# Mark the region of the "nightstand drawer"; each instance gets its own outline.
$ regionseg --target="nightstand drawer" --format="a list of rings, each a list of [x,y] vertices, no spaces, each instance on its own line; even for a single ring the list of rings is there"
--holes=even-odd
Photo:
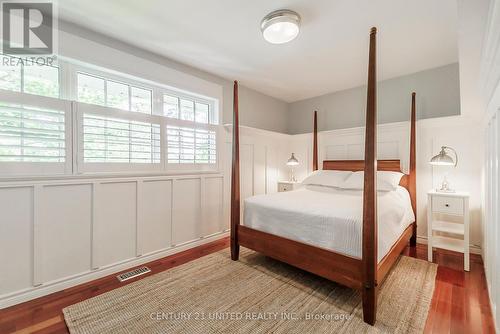
[[[288,191],[293,190],[293,185],[289,183],[278,183],[278,191],[280,192],[284,192]]]
[[[434,212],[455,215],[463,215],[464,211],[464,204],[462,198],[457,198],[445,196],[432,196],[432,211]]]

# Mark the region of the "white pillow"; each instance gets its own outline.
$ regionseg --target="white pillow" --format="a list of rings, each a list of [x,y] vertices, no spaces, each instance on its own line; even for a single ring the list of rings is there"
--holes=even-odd
[[[399,183],[404,174],[399,172],[385,171],[377,171],[377,191],[391,191],[396,190]],[[362,190],[364,187],[364,171],[359,171],[351,174],[340,186],[340,188],[347,189],[358,190]]]
[[[303,185],[317,185],[331,187],[340,187],[343,183],[352,173],[351,171],[322,170],[317,170],[305,178],[302,182]]]

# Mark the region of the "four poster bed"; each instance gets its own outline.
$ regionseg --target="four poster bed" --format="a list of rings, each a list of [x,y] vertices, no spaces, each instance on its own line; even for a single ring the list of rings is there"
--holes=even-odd
[[[239,144],[238,89],[236,80],[234,86],[232,181],[231,186],[231,258],[238,261],[240,245],[341,284],[361,291],[362,297],[364,321],[371,325],[375,324],[378,287],[397,260],[399,255],[408,243],[416,245],[416,221],[415,217],[416,201],[415,94],[412,92],[409,173],[400,179],[398,189],[400,197],[396,191],[377,196],[377,171],[400,172],[400,160],[376,160],[377,153],[376,116],[376,29],[372,27],[370,34],[366,121],[365,148],[365,160],[323,160],[323,170],[334,171],[364,172],[362,179],[362,190],[345,195],[338,190],[328,188],[296,190],[288,193],[281,193],[254,197],[245,202],[245,225],[240,225]],[[361,210],[357,224],[350,220],[331,219],[332,223],[327,227],[320,225],[326,218],[321,213],[332,214],[333,210],[343,210],[347,207],[357,205],[357,211]],[[390,207],[396,206],[397,198],[401,198],[401,212],[407,210],[412,214],[401,220],[404,223],[392,224],[398,228],[390,230],[389,225],[390,215],[384,215]],[[315,111],[314,116],[313,149],[313,170],[318,170],[317,116]],[[340,240],[355,240],[359,240],[357,249],[347,245],[342,249]],[[306,233],[309,228],[318,230],[317,235],[323,236],[322,240],[314,240],[315,235]],[[382,223],[379,230],[377,223],[377,198],[380,199],[379,210]],[[334,242],[329,243],[328,237],[337,238]],[[378,245],[380,235],[383,245]],[[297,234],[291,233],[295,227]],[[381,248],[383,254],[377,254]],[[329,228],[334,230],[320,230]]]

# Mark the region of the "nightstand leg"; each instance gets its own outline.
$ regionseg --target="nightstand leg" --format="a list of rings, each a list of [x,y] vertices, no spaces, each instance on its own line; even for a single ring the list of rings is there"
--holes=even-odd
[[[469,259],[470,257],[469,252],[468,245],[465,245],[466,249],[464,253],[464,270],[466,271],[470,271],[470,263]]]
[[[428,197],[427,218],[427,225],[428,239],[428,261],[431,262],[433,261],[433,253],[432,238],[433,234],[432,227],[432,200],[430,194]]]
[[[433,253],[432,240],[433,239],[429,238],[428,245],[428,261],[431,262],[433,261]]]
[[[464,200],[465,204],[464,213],[464,270],[466,271],[470,271],[470,251],[469,247],[470,243],[469,232],[469,221],[470,217],[469,208],[469,202],[468,198]]]

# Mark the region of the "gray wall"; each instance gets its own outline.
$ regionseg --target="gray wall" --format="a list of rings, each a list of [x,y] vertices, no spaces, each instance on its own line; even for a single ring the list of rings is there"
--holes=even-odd
[[[457,63],[452,64],[400,77],[379,82],[378,87],[378,123],[388,123],[409,120],[409,115],[412,91],[417,92],[417,119],[460,115],[459,67]],[[292,103],[288,107],[288,121],[287,130],[289,134],[307,133],[312,131],[312,114],[314,110],[318,110],[318,130],[327,130],[365,126],[366,86],[355,88],[336,92]]]
[[[239,88],[239,107],[240,125],[243,125],[283,133],[287,133],[288,104],[285,102],[240,85]],[[233,88],[233,82],[228,82],[224,87],[223,91],[224,99],[224,105],[223,124],[232,124]]]
[[[59,29],[71,34],[82,37],[113,48],[156,63],[206,80],[223,86],[223,109],[222,124],[232,123],[233,86],[233,82],[223,78],[195,68],[133,46],[73,24],[60,20],[59,23]],[[258,92],[240,85],[239,89],[240,125],[248,126],[277,132],[286,133],[287,131],[288,104],[285,102]]]

